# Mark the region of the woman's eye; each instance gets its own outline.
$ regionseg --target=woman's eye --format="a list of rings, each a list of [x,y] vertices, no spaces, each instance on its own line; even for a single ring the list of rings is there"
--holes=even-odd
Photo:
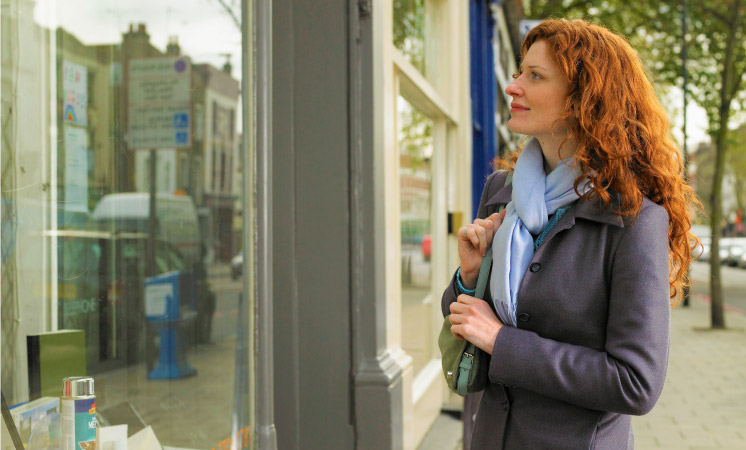
[[[541,76],[535,72],[532,72],[531,74],[531,78],[534,79],[541,79]]]

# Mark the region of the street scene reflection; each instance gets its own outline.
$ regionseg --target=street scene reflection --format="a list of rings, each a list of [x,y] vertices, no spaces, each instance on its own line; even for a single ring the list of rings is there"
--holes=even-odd
[[[428,306],[432,300],[431,295],[431,216],[432,187],[431,160],[433,151],[432,122],[402,97],[398,97],[398,133],[399,143],[401,254],[401,269],[402,321],[408,325],[402,329],[402,347],[412,357],[415,372],[421,370],[431,358],[431,344],[428,340],[430,324],[430,316]]]
[[[106,2],[20,0],[3,6],[2,90],[3,118],[3,252],[2,393],[11,406],[48,397],[60,397],[61,376],[86,375],[94,377],[98,426],[128,424],[129,436],[149,426],[162,445],[193,448],[248,447],[250,440],[248,369],[249,311],[240,276],[231,277],[231,260],[241,252],[243,219],[241,194],[241,78],[240,67],[241,44],[240,3],[236,1],[206,2],[137,1],[122,5]],[[54,351],[74,334],[82,343],[65,357],[77,373],[44,374],[45,364],[55,364]],[[27,336],[38,336],[39,354],[26,353]]]

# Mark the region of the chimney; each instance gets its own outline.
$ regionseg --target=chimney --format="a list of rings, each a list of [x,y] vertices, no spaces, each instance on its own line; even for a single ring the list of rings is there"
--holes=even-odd
[[[223,66],[222,71],[230,75],[232,71],[232,65],[230,62],[230,56],[232,56],[228,53],[225,53],[221,55],[226,57],[226,61]]]
[[[169,41],[167,45],[166,52],[167,55],[175,56],[179,56],[180,54],[180,47],[178,43],[178,37],[176,36],[170,36]]]

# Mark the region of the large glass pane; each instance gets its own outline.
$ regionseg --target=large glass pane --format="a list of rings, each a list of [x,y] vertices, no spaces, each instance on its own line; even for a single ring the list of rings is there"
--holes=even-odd
[[[430,325],[431,261],[431,197],[432,181],[431,163],[433,151],[433,122],[402,97],[397,98],[397,118],[400,170],[400,207],[402,286],[402,348],[412,356],[415,372],[423,368],[431,358]]]
[[[249,337],[252,332],[247,293],[242,292],[242,220],[252,220],[250,214],[243,214],[241,140],[241,77],[241,45],[240,2],[236,0],[131,0],[126,2],[73,0],[2,0],[2,391],[9,404],[23,409],[26,401],[61,395],[62,377],[88,375],[95,380],[98,425],[128,424],[130,435],[149,425],[163,446],[200,449],[248,447],[250,440]]]
[[[425,0],[394,0],[393,5],[394,10],[393,19],[393,33],[394,45],[400,50],[413,66],[417,68],[422,74],[426,74],[426,70],[425,61],[426,57],[425,8]]]

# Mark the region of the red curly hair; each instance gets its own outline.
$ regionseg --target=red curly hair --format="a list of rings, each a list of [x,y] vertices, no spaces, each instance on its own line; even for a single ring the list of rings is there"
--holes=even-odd
[[[541,40],[547,44],[553,58],[570,84],[562,119],[571,131],[565,142],[573,139],[578,143],[574,158],[583,173],[575,182],[575,189],[585,178],[592,181],[594,188],[582,197],[587,199],[600,198],[605,206],[621,217],[637,215],[644,197],[666,208],[669,218],[669,255],[671,297],[677,304],[683,287],[689,286],[687,270],[692,259],[692,252],[700,242],[690,231],[692,214],[701,207],[693,190],[683,178],[683,159],[670,134],[668,118],[636,53],[625,39],[605,28],[580,20],[551,19],[541,23],[529,31],[523,43],[521,54],[523,59],[533,43]],[[510,168],[514,167],[518,152],[503,159],[496,159],[495,164]],[[617,195],[612,208],[612,192]]]

